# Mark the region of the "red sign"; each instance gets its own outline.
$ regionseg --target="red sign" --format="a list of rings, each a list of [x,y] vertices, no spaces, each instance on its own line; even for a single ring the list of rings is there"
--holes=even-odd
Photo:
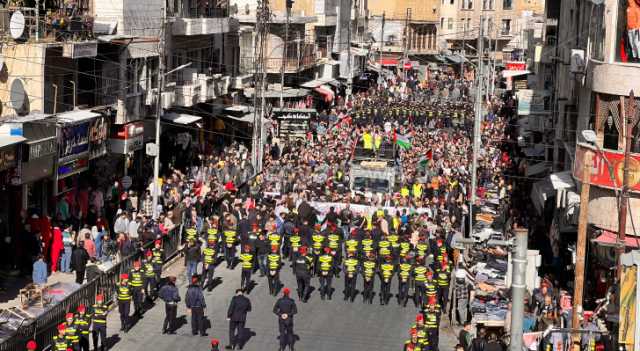
[[[506,71],[507,70],[512,70],[519,71],[526,70],[526,62],[516,61],[510,61],[505,64]]]
[[[404,69],[411,69],[412,67],[412,65],[409,61],[408,63],[404,63]]]
[[[574,164],[573,174],[576,179],[583,181],[583,164],[586,153],[587,161],[591,168],[591,175],[588,181],[591,184],[607,188],[616,188],[620,189],[623,183],[624,155],[622,152],[617,152],[607,151],[597,152],[596,149],[590,147],[579,143],[576,147],[576,156]],[[630,191],[640,193],[640,154],[631,153],[629,160],[629,177],[628,181]],[[611,164],[613,171],[613,178],[608,169],[607,161]]]
[[[128,124],[122,125],[117,128],[115,135],[112,136],[113,139],[131,139],[144,134],[144,122],[133,122]]]

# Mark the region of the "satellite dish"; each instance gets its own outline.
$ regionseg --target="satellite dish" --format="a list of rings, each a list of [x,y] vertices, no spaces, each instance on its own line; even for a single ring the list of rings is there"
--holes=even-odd
[[[11,84],[10,93],[10,105],[14,110],[19,111],[24,107],[25,102],[26,94],[22,80],[16,77]]]
[[[10,29],[10,33],[13,39],[16,40],[22,39],[25,32],[26,21],[24,16],[21,11],[16,11],[11,15],[9,29]]]

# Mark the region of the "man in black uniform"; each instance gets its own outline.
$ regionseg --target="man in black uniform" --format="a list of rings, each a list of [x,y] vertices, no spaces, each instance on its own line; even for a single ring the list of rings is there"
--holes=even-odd
[[[95,303],[92,307],[92,319],[93,329],[92,333],[94,350],[99,350],[98,345],[98,339],[100,339],[100,350],[103,351],[107,348],[105,347],[106,339],[106,328],[108,309],[104,302],[104,297],[102,294],[98,294],[95,299]]]
[[[251,311],[252,308],[250,300],[243,294],[243,289],[237,289],[236,294],[232,299],[227,314],[227,320],[230,322],[229,327],[229,344],[224,348],[229,349],[235,349],[237,345],[241,350],[244,345],[244,341],[242,338],[242,334],[244,330],[245,326],[247,313]]]
[[[197,335],[199,331],[202,336],[207,336],[204,323],[204,309],[207,308],[202,289],[197,281],[199,277],[194,275],[192,278],[191,283],[188,287],[185,299],[186,306],[191,312],[192,334]]]
[[[277,300],[274,306],[273,311],[278,317],[280,337],[280,351],[284,351],[288,344],[290,351],[294,351],[294,336],[293,332],[294,322],[293,317],[297,312],[297,308],[294,300],[289,297],[290,291],[288,288],[283,288],[283,296]]]
[[[307,302],[308,296],[307,296],[310,290],[310,282],[312,267],[312,263],[313,259],[307,254],[307,250],[304,246],[299,249],[300,255],[294,261],[294,272],[296,277],[298,289],[297,290],[299,299],[303,301],[303,302]]]
[[[141,267],[141,262],[137,260],[133,262],[133,268],[129,271],[130,282],[129,284],[131,288],[133,301],[134,309],[135,310],[133,314],[139,317],[142,317],[143,294],[144,280],[144,273]]]
[[[165,317],[162,330],[162,333],[175,334],[174,327],[177,314],[177,303],[181,300],[178,289],[175,285],[176,279],[175,275],[168,277],[168,283],[161,288],[159,292],[159,296],[165,303]]]
[[[125,273],[120,275],[120,282],[118,283],[117,290],[118,310],[119,310],[121,325],[121,331],[127,332],[129,327],[129,316],[131,300],[131,289],[128,283],[129,276]]]

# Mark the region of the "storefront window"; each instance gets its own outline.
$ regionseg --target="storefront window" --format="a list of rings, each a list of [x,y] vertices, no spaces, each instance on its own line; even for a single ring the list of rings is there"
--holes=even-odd
[[[619,0],[618,16],[617,23],[617,45],[616,56],[617,60],[623,62],[640,63],[640,2],[633,0]]]

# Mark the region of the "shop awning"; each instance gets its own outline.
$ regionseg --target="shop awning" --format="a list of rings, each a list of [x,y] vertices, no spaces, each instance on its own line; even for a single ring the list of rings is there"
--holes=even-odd
[[[267,90],[264,94],[264,98],[280,98],[281,94],[285,98],[297,98],[304,97],[309,94],[309,89],[299,88],[300,89],[292,88],[286,88],[282,91],[279,89]],[[255,92],[255,88],[251,88],[247,89],[244,89],[245,96],[252,98]]]
[[[599,236],[591,241],[604,246],[609,246],[613,247],[617,246],[618,240],[618,234],[609,231],[603,230]],[[631,236],[627,235],[625,238],[625,243],[624,243],[627,247],[636,248],[640,247],[640,237]]]
[[[26,140],[27,139],[21,136],[7,135],[0,135],[0,148],[1,148],[15,144],[20,143]]]
[[[336,81],[332,78],[318,78],[320,79],[316,79],[300,84],[301,87],[308,88],[316,88],[322,85],[331,83],[332,81]]]
[[[326,102],[331,102],[334,98],[334,94],[330,87],[329,87],[325,85],[322,85],[318,87],[313,90],[324,96]]]
[[[253,113],[247,113],[241,116],[228,115],[223,115],[223,117],[224,117],[238,121],[248,123],[252,123],[254,122],[255,114]]]
[[[505,78],[513,77],[518,76],[527,75],[531,73],[531,71],[527,70],[503,70],[502,72],[502,76]]]
[[[467,61],[465,58],[457,54],[453,54],[451,55],[445,55],[445,58],[454,64],[459,64],[464,62]]]
[[[76,123],[81,122],[101,116],[101,114],[88,110],[75,110],[61,113],[57,115],[57,121],[64,123]]]
[[[399,62],[400,61],[396,58],[381,58],[380,60],[380,64],[383,66],[397,66]]]
[[[549,178],[551,182],[554,189],[559,190],[574,188],[575,186],[572,175],[571,171],[560,172],[551,174]]]
[[[187,125],[196,122],[202,119],[202,118],[203,117],[186,114],[176,113],[170,113],[163,114],[162,119],[168,121],[178,124]]]

